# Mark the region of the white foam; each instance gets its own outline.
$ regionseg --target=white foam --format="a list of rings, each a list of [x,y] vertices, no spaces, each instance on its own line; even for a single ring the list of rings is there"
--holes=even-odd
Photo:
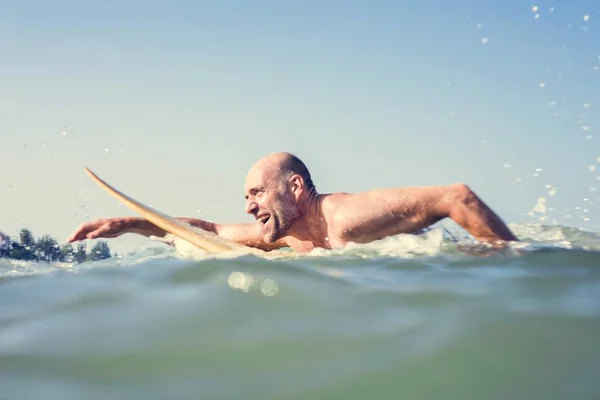
[[[437,255],[442,251],[444,240],[444,235],[442,229],[434,229],[422,235],[402,234],[388,237],[366,244],[350,243],[342,249],[334,249],[332,250],[317,248],[303,256],[309,257],[312,256],[347,256],[367,258],[380,257],[393,257],[412,258],[422,256],[433,256]]]
[[[285,249],[268,252],[260,252],[243,247],[230,252],[219,254],[210,254],[179,238],[169,235],[160,240],[174,246],[177,257],[199,260],[210,258],[234,258],[247,255],[253,255],[269,259],[339,256],[347,256],[368,258],[377,257],[402,257],[411,258],[421,256],[435,256],[441,252],[445,238],[442,229],[434,229],[422,235],[402,234],[385,238],[368,244],[351,243],[340,249],[326,249],[318,248],[306,253],[298,253]]]

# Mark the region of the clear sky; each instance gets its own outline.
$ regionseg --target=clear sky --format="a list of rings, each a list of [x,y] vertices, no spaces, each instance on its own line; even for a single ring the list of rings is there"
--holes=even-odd
[[[600,231],[600,2],[577,0],[555,2],[495,1],[211,1],[0,1],[0,219],[0,230],[14,236],[25,226],[37,236],[47,233],[63,241],[78,224],[91,218],[131,214],[100,189],[82,172],[85,165],[125,192],[171,215],[200,217],[221,222],[246,222],[252,219],[244,213],[243,184],[247,168],[258,158],[274,151],[293,151],[308,164],[319,191],[360,191],[377,187],[448,184],[459,180],[467,183],[510,224],[537,221],[545,215],[548,222]],[[115,249],[140,243],[130,235],[110,244]],[[542,197],[546,199],[546,214],[527,215]]]

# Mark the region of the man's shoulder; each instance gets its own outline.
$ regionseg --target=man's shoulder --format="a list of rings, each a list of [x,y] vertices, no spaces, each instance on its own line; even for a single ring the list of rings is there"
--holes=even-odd
[[[326,195],[323,200],[322,207],[326,219],[330,219],[340,211],[343,207],[355,194],[351,193],[341,192],[337,192]]]
[[[348,228],[348,219],[354,212],[355,207],[353,204],[360,194],[343,192],[337,192],[327,196],[323,203],[323,212],[328,224],[328,230],[331,235],[341,237]]]
[[[382,223],[389,219],[390,213],[385,201],[385,193],[386,189],[373,189],[371,190],[355,193],[345,193],[334,199],[333,203],[335,204],[329,217],[328,222],[330,232],[335,236],[343,240],[349,241],[362,240],[373,232],[379,232]]]
[[[331,216],[345,213],[346,212],[353,212],[356,206],[360,206],[360,202],[365,199],[369,199],[376,190],[370,190],[368,191],[354,193],[344,192],[338,192],[327,195],[327,196],[323,203],[323,208],[325,213]]]

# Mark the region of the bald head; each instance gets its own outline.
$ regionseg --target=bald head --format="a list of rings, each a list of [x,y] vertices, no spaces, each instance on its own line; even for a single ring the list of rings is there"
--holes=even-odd
[[[293,175],[296,174],[300,176],[304,182],[305,187],[308,192],[315,189],[315,187],[308,169],[304,163],[296,156],[287,152],[276,152],[278,153],[273,153],[257,161],[254,165],[251,170],[255,172],[259,171],[262,173],[267,174],[276,179],[287,179]]]

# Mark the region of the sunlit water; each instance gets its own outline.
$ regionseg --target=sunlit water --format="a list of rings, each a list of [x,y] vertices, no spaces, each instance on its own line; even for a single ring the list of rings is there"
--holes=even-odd
[[[600,399],[600,235],[565,228],[523,225],[513,227],[524,244],[498,253],[449,240],[438,229],[421,236],[399,236],[366,246],[356,246],[340,251],[317,251],[308,255],[275,253],[266,259],[251,254],[214,258],[187,249],[179,243],[175,248],[159,244],[122,258],[78,265],[54,265],[0,260],[0,399],[322,399]]]

